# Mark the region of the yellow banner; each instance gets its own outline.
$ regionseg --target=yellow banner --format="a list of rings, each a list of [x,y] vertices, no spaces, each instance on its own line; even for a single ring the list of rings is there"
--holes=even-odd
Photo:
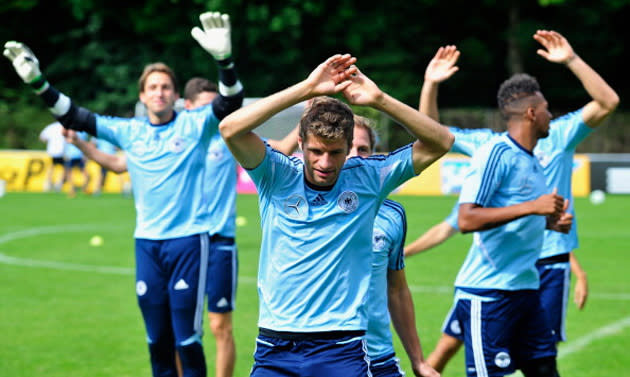
[[[0,150],[0,180],[5,181],[6,191],[23,191],[40,192],[54,189],[54,182],[63,182],[64,168],[58,165],[53,166],[51,158],[43,151],[9,150]],[[448,153],[416,177],[403,184],[395,193],[401,194],[414,195],[435,195],[458,194],[469,165],[469,157],[460,154]],[[577,197],[586,197],[590,192],[590,162],[586,154],[576,154],[574,160],[572,181],[573,195]],[[85,186],[87,193],[95,192],[101,172],[100,166],[92,161],[88,161],[85,168],[86,176],[76,167],[72,169],[71,179],[75,186],[80,189]],[[130,187],[130,181],[127,172],[120,175],[110,172],[106,176],[103,192],[119,193]],[[68,193],[70,186],[68,182],[64,182],[60,190]],[[52,175],[52,185],[48,183],[48,174]]]
[[[78,190],[84,190],[88,193],[94,193],[101,175],[101,166],[90,160],[85,165],[85,175],[77,166],[71,169],[70,179],[64,179],[65,172],[62,165],[52,165],[52,159],[43,151],[17,150],[0,150],[0,180],[5,181],[5,191],[25,191],[36,192],[51,191],[57,189],[64,192],[70,192],[70,180]],[[119,175],[111,172],[107,172],[102,192],[119,193],[131,186],[127,172]],[[60,187],[55,187],[56,182]]]

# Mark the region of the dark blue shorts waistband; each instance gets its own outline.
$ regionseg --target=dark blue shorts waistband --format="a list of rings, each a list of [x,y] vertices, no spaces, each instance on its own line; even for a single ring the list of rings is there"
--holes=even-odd
[[[548,257],[544,258],[538,259],[536,263],[537,266],[553,264],[558,263],[565,263],[570,261],[570,253],[563,253],[565,254],[561,254]]]
[[[292,332],[276,331],[265,328],[259,328],[259,334],[264,336],[287,340],[329,340],[338,339],[346,337],[363,336],[367,333],[363,330],[347,331],[336,331],[314,332]]]

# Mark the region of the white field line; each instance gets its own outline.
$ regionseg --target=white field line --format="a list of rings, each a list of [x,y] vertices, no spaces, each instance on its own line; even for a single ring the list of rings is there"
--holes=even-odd
[[[609,336],[618,334],[625,328],[630,326],[630,316],[604,326],[574,340],[568,342],[560,347],[558,351],[558,360],[569,355],[580,351],[588,346],[592,342]]]
[[[127,275],[132,275],[136,272],[134,268],[130,268],[111,266],[102,266],[78,264],[43,260],[38,260],[9,256],[0,251],[0,263],[19,266],[45,268],[86,272],[93,272],[106,274]],[[91,230],[103,230],[104,225],[76,224],[64,225],[37,227],[4,234],[0,236],[0,245],[14,240],[39,236],[46,234],[65,232],[75,232]],[[452,295],[454,290],[452,286],[423,286],[409,285],[411,292],[416,293],[447,294]],[[618,301],[630,301],[630,294],[608,293],[591,293],[588,298]],[[256,277],[246,276],[240,276],[238,278],[240,283],[251,284],[256,284]],[[105,226],[105,228],[116,228],[109,226]]]

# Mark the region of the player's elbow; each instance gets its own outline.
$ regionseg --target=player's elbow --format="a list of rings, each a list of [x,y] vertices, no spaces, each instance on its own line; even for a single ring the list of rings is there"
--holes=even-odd
[[[613,91],[612,93],[602,105],[609,113],[611,113],[616,110],[619,104],[620,100],[620,99],[617,93]]]
[[[227,141],[232,139],[235,137],[237,128],[235,123],[230,116],[228,116],[222,120],[219,124],[219,131],[223,139]]]

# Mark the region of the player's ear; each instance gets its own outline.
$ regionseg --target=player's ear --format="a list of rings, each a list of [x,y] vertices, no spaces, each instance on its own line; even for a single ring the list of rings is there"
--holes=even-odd
[[[301,137],[299,135],[297,138],[298,145],[300,150],[304,151],[303,145],[303,141]]]

